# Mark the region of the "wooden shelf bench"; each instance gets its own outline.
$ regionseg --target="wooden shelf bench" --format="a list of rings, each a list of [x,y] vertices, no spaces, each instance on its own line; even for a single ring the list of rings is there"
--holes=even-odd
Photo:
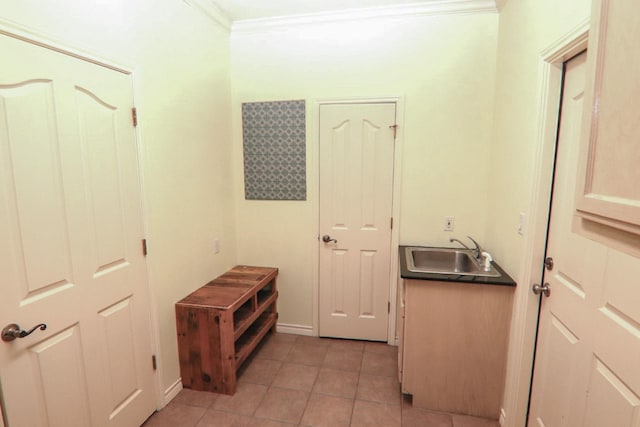
[[[254,267],[241,265],[233,268],[182,299],[175,305],[180,369],[183,386],[190,389],[231,394],[236,392],[236,373],[238,369],[269,331],[275,332],[277,317],[276,303],[278,294],[276,283],[278,269],[269,267]]]

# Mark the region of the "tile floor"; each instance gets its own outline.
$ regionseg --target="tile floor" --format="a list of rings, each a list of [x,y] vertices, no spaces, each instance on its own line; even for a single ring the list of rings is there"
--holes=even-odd
[[[185,389],[161,411],[156,413],[146,421],[143,427],[212,427],[216,426],[261,427],[321,426],[334,427],[378,426],[383,427],[500,427],[497,421],[458,415],[439,413],[413,408],[409,398],[401,394],[396,374],[397,364],[397,348],[381,343],[319,338],[277,333],[268,336],[239,372],[238,389],[234,396]]]

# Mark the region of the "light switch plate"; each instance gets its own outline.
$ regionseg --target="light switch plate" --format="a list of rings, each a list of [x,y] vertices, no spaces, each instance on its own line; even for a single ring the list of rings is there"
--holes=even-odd
[[[444,231],[454,231],[454,226],[455,218],[450,216],[446,217],[445,216]]]

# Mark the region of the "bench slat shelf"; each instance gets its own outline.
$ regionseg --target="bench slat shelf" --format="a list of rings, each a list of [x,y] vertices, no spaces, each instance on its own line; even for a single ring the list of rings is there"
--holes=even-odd
[[[240,367],[253,350],[266,334],[275,324],[277,319],[277,315],[273,313],[263,313],[260,317],[258,321],[253,324],[235,343],[236,355],[236,369]]]
[[[234,340],[238,340],[245,332],[248,328],[252,326],[257,319],[259,317],[275,303],[278,295],[276,294],[271,294],[269,298],[258,302],[258,308],[254,311],[244,310],[242,313],[242,318],[237,321],[234,320],[235,323]]]

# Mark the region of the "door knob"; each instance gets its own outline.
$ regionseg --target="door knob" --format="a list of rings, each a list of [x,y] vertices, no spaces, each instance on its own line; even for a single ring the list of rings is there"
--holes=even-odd
[[[1,335],[1,339],[6,342],[14,341],[17,338],[23,338],[29,335],[37,329],[46,330],[47,326],[46,324],[42,323],[35,326],[31,329],[27,331],[26,330],[22,330],[18,324],[13,323],[8,325],[2,330]]]
[[[549,283],[544,283],[543,287],[538,284],[534,284],[532,288],[533,294],[538,295],[543,294],[544,296],[549,297],[551,292],[550,285]]]
[[[328,235],[323,235],[322,237],[322,241],[326,243],[332,242],[337,243],[337,240],[333,238],[332,238]]]

